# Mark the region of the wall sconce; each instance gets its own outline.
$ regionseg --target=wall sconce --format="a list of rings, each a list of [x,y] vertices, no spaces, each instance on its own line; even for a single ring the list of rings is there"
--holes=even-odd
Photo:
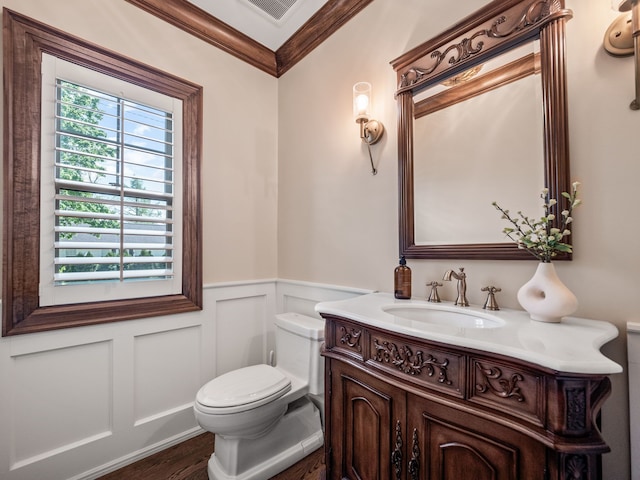
[[[632,110],[640,110],[640,13],[639,0],[612,0],[612,9],[622,12],[630,12],[619,16],[610,26],[605,33],[604,42],[604,48],[610,54],[616,56],[625,56],[634,55],[635,80],[635,99],[629,104]]]
[[[372,175],[377,175],[377,170],[374,165],[370,146],[376,143],[381,139],[384,132],[384,128],[381,122],[375,120],[370,118],[371,100],[371,84],[367,82],[358,82],[353,87],[353,112],[355,120],[360,126],[360,137],[367,145],[368,150],[371,163]]]

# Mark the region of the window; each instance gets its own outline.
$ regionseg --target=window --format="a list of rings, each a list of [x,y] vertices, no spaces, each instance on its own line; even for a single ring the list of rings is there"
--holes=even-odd
[[[3,335],[192,311],[202,308],[200,173],[202,87],[128,59],[5,9],[3,19],[10,40],[4,42],[5,93],[5,173],[3,275]]]
[[[40,305],[73,303],[79,294],[85,300],[106,300],[180,293],[181,215],[173,215],[181,210],[181,101],[92,71],[43,53],[41,192]]]

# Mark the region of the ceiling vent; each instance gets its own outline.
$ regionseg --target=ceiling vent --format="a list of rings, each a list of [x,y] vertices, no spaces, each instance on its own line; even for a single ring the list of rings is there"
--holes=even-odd
[[[246,0],[267,14],[271,17],[276,20],[280,20],[291,8],[295,4],[297,0]]]

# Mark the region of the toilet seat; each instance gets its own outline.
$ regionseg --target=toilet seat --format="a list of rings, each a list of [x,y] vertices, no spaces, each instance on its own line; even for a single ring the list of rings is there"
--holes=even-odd
[[[291,380],[276,368],[265,364],[241,368],[222,375],[205,384],[198,392],[196,398],[200,410],[206,413],[219,414],[231,414],[253,409],[268,403],[282,396],[291,390]]]

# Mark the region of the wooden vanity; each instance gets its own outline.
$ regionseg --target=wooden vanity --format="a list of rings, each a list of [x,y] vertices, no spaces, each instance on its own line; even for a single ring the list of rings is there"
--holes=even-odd
[[[609,450],[596,425],[599,410],[612,389],[607,374],[620,371],[620,367],[599,353],[598,347],[617,335],[616,328],[604,322],[575,319],[575,330],[593,330],[593,343],[585,347],[585,359],[576,358],[567,363],[567,372],[539,364],[561,362],[562,355],[554,358],[555,343],[544,346],[545,338],[553,338],[555,326],[559,336],[570,335],[572,325],[530,325],[531,321],[515,312],[506,315],[515,319],[499,329],[468,334],[458,327],[421,326],[384,313],[367,315],[394,301],[391,295],[371,294],[352,300],[319,304],[317,309],[326,320],[324,355],[326,364],[325,439],[327,479],[534,480],[601,479],[600,456]],[[549,353],[549,361],[535,362],[467,345],[484,343],[492,350],[499,350],[512,334],[516,349],[531,350],[542,358]],[[584,332],[578,332],[574,341],[581,341]],[[495,337],[497,348],[490,347],[490,340]],[[568,359],[582,352],[569,352]]]

